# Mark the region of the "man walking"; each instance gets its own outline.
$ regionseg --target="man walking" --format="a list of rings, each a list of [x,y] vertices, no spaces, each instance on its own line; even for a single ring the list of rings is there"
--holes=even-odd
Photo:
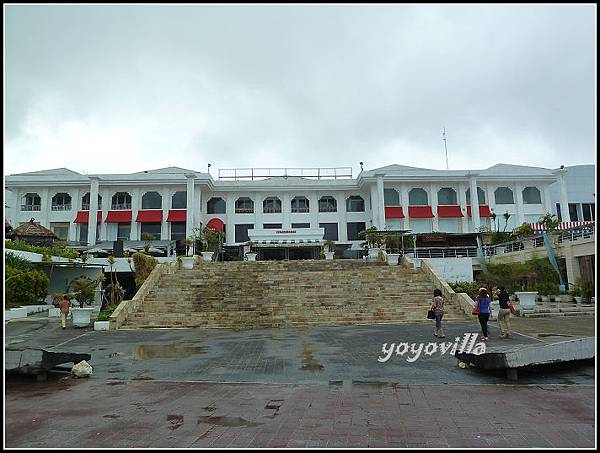
[[[64,295],[61,302],[60,301],[61,320],[62,330],[66,329],[66,320],[70,310],[70,304],[69,300],[66,295]]]

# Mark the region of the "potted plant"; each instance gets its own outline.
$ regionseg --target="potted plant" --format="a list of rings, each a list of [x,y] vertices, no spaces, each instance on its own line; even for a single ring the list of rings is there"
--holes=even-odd
[[[204,247],[207,251],[201,252],[204,260],[207,261],[212,261],[214,253],[218,249],[221,244],[223,234],[210,227],[204,227],[202,230],[202,240]]]
[[[587,303],[592,303],[592,300],[595,293],[595,289],[593,285],[589,282],[586,282],[581,285],[581,288],[582,302],[584,301]]]
[[[78,327],[84,327],[90,324],[92,311],[94,313],[94,308],[89,306],[94,302],[96,286],[102,282],[104,278],[103,273],[95,280],[91,280],[89,277],[83,276],[78,277],[72,280],[69,286],[74,291],[68,295],[70,300],[76,299],[80,306],[71,309],[73,324]],[[86,304],[88,307],[84,307]]]
[[[151,240],[152,242],[155,238],[153,234],[147,232],[143,232],[141,238],[144,242],[145,240],[144,247],[144,253],[148,254],[151,246]]]
[[[193,248],[195,241],[193,237],[190,237],[185,240],[186,248],[186,255],[183,257],[178,257],[178,261],[180,262],[183,269],[193,269],[194,261]],[[190,255],[190,250],[192,251],[192,255]]]
[[[106,308],[100,312],[94,324],[94,330],[101,331],[108,331],[110,328],[110,323],[109,319],[111,314],[113,313],[117,306],[112,306]]]
[[[581,287],[579,286],[574,286],[573,291],[572,289],[571,293],[575,300],[576,304],[581,304],[582,302]],[[578,279],[578,282],[580,282],[580,279]]]
[[[254,241],[250,241],[249,243],[249,247],[248,251],[245,255],[247,261],[251,261],[255,262],[256,260],[257,254],[254,250],[253,252],[253,246],[255,245]]]
[[[387,259],[388,265],[397,265],[399,260],[400,255],[401,239],[399,235],[390,235],[385,238],[385,242],[386,246],[391,251],[387,255]]]
[[[361,231],[358,236],[362,239],[365,239],[365,244],[368,248],[368,258],[372,260],[377,260],[379,257],[379,252],[381,247],[384,243],[384,237],[378,230],[376,226],[372,226],[366,230]]]
[[[327,260],[332,260],[334,259],[335,249],[335,241],[331,240],[326,240],[324,243],[325,248],[328,250],[324,252],[325,258]]]

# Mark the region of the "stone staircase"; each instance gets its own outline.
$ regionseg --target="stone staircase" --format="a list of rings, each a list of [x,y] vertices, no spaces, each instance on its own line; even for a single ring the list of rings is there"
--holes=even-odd
[[[526,309],[521,309],[519,315],[524,317],[537,318],[567,316],[594,316],[595,312],[595,304],[579,304],[564,302],[536,302],[536,306],[534,308]]]
[[[158,285],[151,290],[138,311],[129,316],[122,328],[181,327],[236,328],[278,327],[286,326],[374,324],[426,321],[426,314],[432,299],[433,285],[423,270],[359,260],[311,261],[227,262],[198,263],[193,270],[179,269],[176,273],[163,275]],[[444,321],[469,319],[458,306],[447,305]]]

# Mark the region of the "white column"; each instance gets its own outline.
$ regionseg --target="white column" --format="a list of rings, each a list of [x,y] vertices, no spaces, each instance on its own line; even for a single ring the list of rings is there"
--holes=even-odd
[[[19,225],[19,215],[21,207],[21,204],[23,204],[22,196],[25,194],[16,188],[12,191],[13,195],[14,205],[12,209],[13,213],[13,216],[11,225],[13,229],[17,228]]]
[[[558,173],[559,178],[558,179],[560,186],[560,198],[561,214],[562,222],[569,222],[571,221],[568,203],[568,196],[566,184],[566,175],[567,169],[561,169]]]
[[[167,219],[169,209],[171,205],[171,191],[169,187],[163,187],[161,195],[162,195],[162,205],[163,217],[161,225],[161,240],[168,240],[170,239],[169,235],[169,231]]]
[[[49,214],[51,210],[51,198],[49,188],[42,189],[41,198],[41,204],[39,216],[36,220],[39,220],[40,224],[45,227],[49,229],[50,228],[49,223]],[[36,213],[34,211],[33,215],[34,219],[36,217]]]
[[[255,192],[253,197],[254,207],[254,229],[263,229],[263,197],[261,192]]]
[[[88,222],[88,245],[92,246],[96,244],[97,219],[98,205],[99,177],[91,176],[90,177],[91,182],[90,187],[90,204]]]
[[[438,186],[434,184],[430,184],[430,196],[431,200],[430,203],[434,216],[431,220],[432,220],[432,231],[439,232],[439,220],[437,211],[438,203]]]
[[[235,201],[238,197],[236,194],[228,193],[224,196],[226,203],[226,227],[226,244],[233,244],[235,241]]]
[[[385,227],[385,211],[384,186],[383,175],[377,175],[377,201],[378,223],[378,228],[383,231]]]
[[[281,199],[282,203],[282,209],[283,219],[282,228],[287,229],[291,228],[291,216],[290,218],[291,210],[291,198],[292,198],[288,192],[284,192]]]
[[[378,224],[379,220],[379,214],[378,209],[379,205],[378,200],[377,184],[371,184],[370,189],[370,207],[371,213],[372,225],[380,229]]]
[[[319,228],[319,215],[318,217],[319,211],[318,202],[319,196],[318,198],[317,192],[310,192],[308,196],[309,202],[309,216],[310,220],[311,228]]]
[[[191,237],[193,233],[192,230],[194,226],[195,203],[194,190],[194,174],[186,174],[187,189],[186,210],[186,239]]]
[[[467,189],[465,185],[461,183],[458,187],[458,198],[459,204],[461,208],[461,212],[464,214],[461,220],[462,230],[460,230],[464,233],[469,232],[469,219],[467,210],[466,191]]]
[[[71,194],[72,199],[71,204],[71,209],[75,216],[76,216],[81,204],[81,196],[79,188],[74,188]],[[77,224],[70,220],[68,234],[68,240],[72,242],[77,242]]]
[[[403,229],[407,230],[410,229],[409,210],[409,188],[407,184],[402,184],[400,188],[400,200],[403,211],[404,216],[403,223]]]
[[[477,184],[476,177],[470,177],[470,187],[471,209],[473,223],[473,227],[476,233],[480,227],[481,222],[480,221],[479,204],[479,200],[477,188]]]
[[[103,220],[106,218],[107,214],[110,209],[112,200],[111,199],[111,194],[110,189],[102,189],[102,206],[99,206],[99,208],[102,212],[102,217],[100,227],[100,232],[99,241],[108,241],[108,224]]]
[[[524,211],[523,194],[523,190],[524,188],[522,183],[517,182],[515,185],[516,199],[517,221],[517,227],[525,223]]]
[[[496,212],[495,198],[494,187],[492,184],[488,183],[485,188],[487,197],[487,203],[489,206],[491,212],[496,215],[496,221],[492,218],[490,219],[492,230],[496,230],[500,213]]]
[[[346,197],[346,192],[342,192],[336,197],[337,203],[338,219],[338,236],[339,242],[344,243],[348,242],[347,231],[347,220]]]
[[[137,218],[138,212],[141,208],[141,189],[138,187],[133,190],[132,197],[132,210],[131,233],[130,237],[131,241],[140,240],[141,235],[137,233],[140,228],[136,220]]]

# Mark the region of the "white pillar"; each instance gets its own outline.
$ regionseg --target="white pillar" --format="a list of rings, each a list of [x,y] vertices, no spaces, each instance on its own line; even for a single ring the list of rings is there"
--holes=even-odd
[[[319,212],[318,201],[319,197],[316,191],[313,192],[310,192],[308,197],[309,201],[309,216],[310,220],[311,228],[319,228]]]
[[[291,197],[288,192],[284,192],[281,199],[282,205],[282,218],[283,216],[282,227],[283,229],[287,229],[291,228],[291,216],[290,218],[291,210]]]
[[[186,239],[190,238],[193,234],[192,230],[194,226],[194,216],[195,212],[194,205],[195,207],[194,196],[194,174],[186,174],[187,189],[186,210]]]
[[[138,212],[141,208],[141,189],[138,187],[133,190],[132,199],[132,211],[131,232],[130,239],[133,241],[141,239],[141,235],[137,231],[141,229],[136,220],[137,218]]]
[[[50,192],[48,188],[43,188],[41,195],[41,204],[39,216],[36,220],[39,220],[40,224],[46,228],[50,229],[49,220],[49,215],[52,206]],[[36,217],[35,211],[32,217]]]
[[[476,233],[480,227],[481,222],[480,221],[479,204],[479,200],[477,188],[477,184],[476,177],[470,177],[470,187],[471,209],[473,223],[473,227]]]
[[[543,186],[543,199],[544,209],[545,213],[550,213],[551,215],[554,211],[554,207],[552,205],[550,186],[550,184],[547,184]]]
[[[338,225],[338,236],[339,242],[345,243],[348,241],[347,230],[347,215],[346,196],[346,192],[341,192],[336,198],[337,202],[338,218],[339,218]]]
[[[110,208],[111,202],[111,191],[107,188],[102,191],[102,205],[98,209],[102,211],[102,222],[100,224],[100,235],[99,237],[100,241],[108,241],[108,225],[103,219],[105,219]]]
[[[169,187],[163,187],[161,195],[162,195],[162,207],[163,217],[161,225],[161,240],[168,240],[170,239],[169,235],[169,231],[167,219],[169,209],[171,205],[171,191]]]
[[[562,222],[569,222],[571,221],[568,203],[568,194],[566,184],[566,175],[567,169],[562,169],[558,171],[558,179],[560,186],[560,198],[561,214]]]
[[[461,220],[462,229],[460,230],[464,233],[469,232],[469,219],[467,210],[466,191],[467,190],[464,184],[460,183],[458,187],[458,200],[463,216]]]
[[[379,230],[383,230],[385,227],[385,205],[384,190],[384,186],[383,175],[377,175],[377,202],[378,222],[378,226]]]
[[[400,200],[403,211],[404,216],[403,221],[403,229],[407,230],[410,229],[409,208],[409,188],[407,184],[402,184],[400,190]]]
[[[438,186],[434,184],[430,184],[430,199],[431,197],[430,203],[432,211],[434,215],[432,219],[432,231],[436,232],[439,231],[439,220],[437,211],[438,203]]]
[[[226,215],[225,219],[226,227],[226,244],[233,244],[235,241],[235,220],[234,222],[235,214],[235,200],[238,198],[236,194],[231,193],[227,193],[224,198],[226,203]]]
[[[90,204],[88,222],[88,245],[92,246],[96,244],[97,219],[98,205],[99,177],[94,176],[90,176],[91,183],[90,186]]]
[[[254,207],[254,229],[263,229],[263,197],[261,192],[255,192],[253,197]]]
[[[81,202],[81,196],[79,187],[72,190],[71,197],[72,197],[71,206],[72,211],[77,215]],[[75,242],[77,241],[77,224],[70,222],[68,232],[68,241]]]
[[[19,214],[21,209],[21,205],[23,202],[22,197],[24,194],[18,189],[12,190],[13,195],[14,205],[12,209],[13,213],[13,217],[12,219],[11,225],[13,229],[17,228],[19,225]]]
[[[517,182],[515,185],[516,199],[517,221],[517,227],[525,223],[524,211],[523,194],[523,190],[524,188],[522,183]]]
[[[497,227],[499,214],[496,210],[494,188],[492,184],[488,183],[485,188],[487,197],[487,203],[489,207],[491,212],[497,216],[495,222],[492,217],[489,221],[493,223],[491,226],[493,231],[495,231]]]
[[[375,183],[370,186],[370,207],[371,213],[372,225],[377,227],[379,230],[379,226],[378,224],[379,220],[379,216],[378,207],[379,207],[378,198],[377,187]]]

